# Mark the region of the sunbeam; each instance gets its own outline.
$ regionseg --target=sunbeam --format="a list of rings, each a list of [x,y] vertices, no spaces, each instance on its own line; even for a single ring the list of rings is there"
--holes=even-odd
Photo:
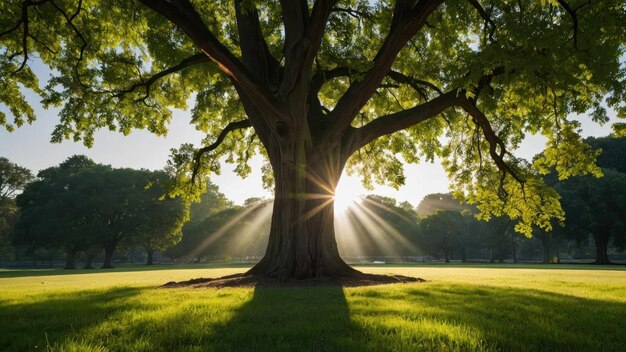
[[[225,247],[227,253],[238,253],[242,255],[262,255],[267,243],[258,241],[259,237],[269,235],[269,227],[264,227],[268,222],[271,217],[272,211],[272,202],[268,202],[256,207],[257,212],[251,215],[251,219],[247,222],[241,231],[239,232],[228,241]],[[260,246],[260,253],[256,253],[255,248],[250,248],[254,246]]]
[[[228,231],[236,225],[243,219],[264,204],[258,204],[243,210],[241,213],[234,217],[216,231],[208,235],[200,245],[189,253],[188,258],[193,258],[198,256],[203,250],[226,234]]]

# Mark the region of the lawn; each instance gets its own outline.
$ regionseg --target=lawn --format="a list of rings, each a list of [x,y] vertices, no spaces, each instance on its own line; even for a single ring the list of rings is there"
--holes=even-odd
[[[626,268],[560,265],[500,266],[478,265],[386,266],[360,267],[364,271],[417,276],[430,280],[426,283],[402,284],[355,288],[328,287],[308,288],[207,289],[162,289],[156,287],[166,282],[202,277],[215,277],[246,270],[240,267],[222,268],[203,266],[182,267],[160,266],[154,268],[126,267],[105,271],[28,270],[24,271],[0,270],[0,351],[26,351],[49,350],[74,351],[194,351],[266,350],[271,351],[420,351],[626,351]]]

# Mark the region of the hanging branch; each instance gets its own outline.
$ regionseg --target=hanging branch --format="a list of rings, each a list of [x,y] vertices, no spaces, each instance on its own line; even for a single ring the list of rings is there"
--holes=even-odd
[[[221,145],[225,138],[230,132],[241,129],[247,128],[252,126],[252,125],[249,119],[229,123],[219,134],[216,140],[213,144],[204,147],[197,150],[194,156],[193,161],[194,165],[191,179],[191,183],[194,184],[198,172],[200,167],[200,162],[203,155],[215,149]]]

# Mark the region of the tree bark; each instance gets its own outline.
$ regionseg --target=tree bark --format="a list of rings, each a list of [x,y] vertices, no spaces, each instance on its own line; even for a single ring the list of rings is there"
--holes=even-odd
[[[547,264],[551,262],[550,257],[551,249],[551,245],[549,235],[545,234],[541,237],[541,238],[543,253],[542,263]]]
[[[592,264],[605,265],[612,264],[608,257],[608,236],[600,234],[595,234],[594,232],[593,236],[596,249],[596,261]]]
[[[309,155],[303,149],[295,148],[295,154],[286,149],[282,151],[280,160],[272,162],[275,182],[275,195],[269,240],[265,255],[259,263],[249,270],[247,274],[278,277],[282,280],[314,278],[324,276],[337,278],[357,276],[361,273],[351,267],[340,258],[335,237],[334,222],[334,192],[345,162],[337,150],[325,153],[316,152]]]
[[[95,254],[87,252],[86,255],[86,259],[84,267],[84,269],[94,269],[93,264],[93,259],[95,258]]]
[[[115,243],[107,243],[105,246],[105,251],[104,260],[103,264],[101,268],[113,268],[112,262],[112,258],[116,245]]]
[[[154,263],[153,258],[154,250],[150,247],[146,247],[147,258],[146,265],[153,265]]]
[[[66,263],[64,269],[75,269],[75,265],[76,251],[75,249],[67,249],[66,252]]]
[[[511,240],[512,250],[512,255],[513,263],[517,263],[518,262],[517,253],[517,240],[516,235],[513,231],[511,235],[512,242]]]

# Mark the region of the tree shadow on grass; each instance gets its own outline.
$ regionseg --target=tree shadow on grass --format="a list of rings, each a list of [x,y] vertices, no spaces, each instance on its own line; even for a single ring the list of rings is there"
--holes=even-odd
[[[62,350],[76,349],[138,351],[541,351],[623,351],[626,344],[626,302],[584,298],[552,292],[504,287],[421,283],[389,285],[345,289],[339,286],[295,288],[217,289],[155,289],[125,288],[55,293],[51,296],[38,296],[23,303],[0,302],[0,351],[42,350],[46,345],[45,332],[51,345]]]
[[[363,331],[351,321],[347,302],[341,285],[309,288],[269,288],[257,287],[251,300],[239,309],[230,321],[216,331],[213,347],[217,350],[258,351],[332,351],[365,350]]]
[[[595,300],[544,291],[498,287],[425,285],[423,286],[389,292],[366,290],[354,293],[349,299],[352,316],[362,328],[370,331],[369,347],[396,346],[395,350],[413,350],[417,347],[426,350],[464,350],[530,351],[623,351],[626,345],[626,304],[622,302]]]
[[[63,292],[40,297],[33,297],[31,301],[20,303],[12,303],[0,300],[0,351],[22,351],[45,350],[48,345],[53,345],[69,336],[75,335],[103,321],[118,312],[128,309],[126,300],[137,295],[141,289],[137,288],[123,287],[105,290],[98,290]]]
[[[348,307],[342,287],[337,286],[303,288],[296,287],[278,288],[268,288],[258,287],[253,290],[201,288],[197,289],[173,289],[177,292],[207,294],[209,301],[185,306],[165,319],[154,319],[148,323],[155,331],[146,333],[145,322],[129,329],[129,333],[134,335],[133,339],[148,338],[144,346],[136,347],[149,351],[280,351],[357,351],[364,350],[363,340],[357,337],[363,333],[350,319]]]

